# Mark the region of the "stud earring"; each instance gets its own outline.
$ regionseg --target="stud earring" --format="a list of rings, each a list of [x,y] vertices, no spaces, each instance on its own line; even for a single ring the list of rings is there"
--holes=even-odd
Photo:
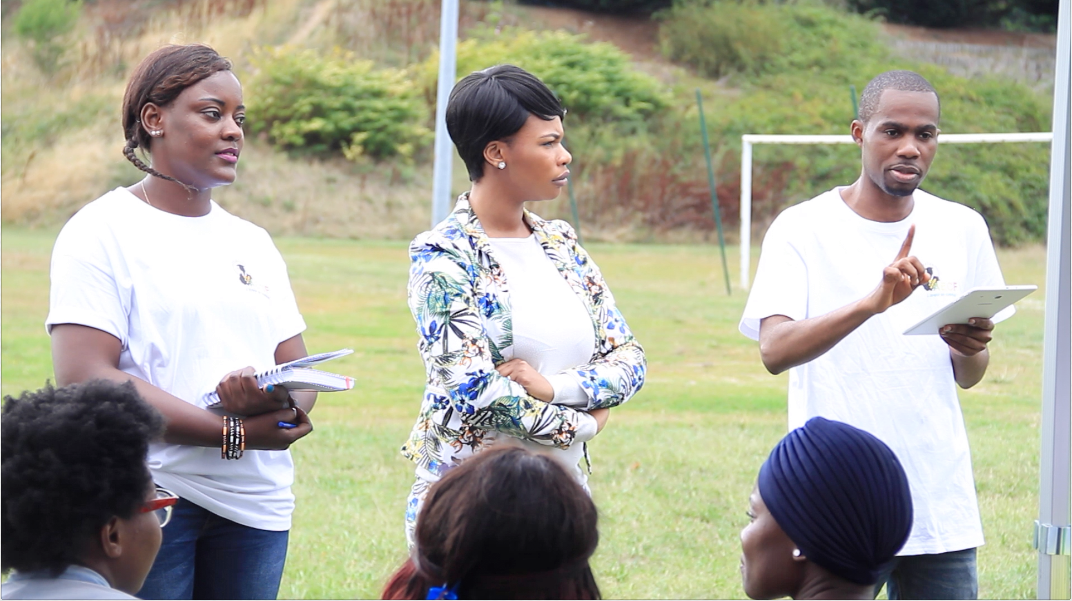
[[[501,170],[506,168],[506,164],[505,161],[501,161],[497,164],[497,168]]]
[[[792,552],[792,556],[795,558],[799,558],[801,555],[801,551],[798,549],[794,549]]]
[[[152,137],[159,137],[163,134],[163,130],[150,130],[149,133]]]

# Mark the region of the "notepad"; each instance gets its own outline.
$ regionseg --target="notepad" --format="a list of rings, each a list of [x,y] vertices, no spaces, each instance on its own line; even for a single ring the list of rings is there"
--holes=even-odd
[[[254,374],[259,386],[276,385],[282,386],[290,390],[313,390],[321,392],[335,392],[349,390],[354,387],[354,378],[320,370],[309,367],[353,353],[353,349],[341,349],[336,351],[312,355],[288,362]],[[204,397],[204,406],[211,408],[220,405],[220,400],[216,392],[212,391]]]
[[[991,318],[999,312],[1037,289],[1036,285],[1014,286],[971,289],[959,298],[931,314],[905,331],[904,335],[923,335],[938,334],[941,327],[951,324],[967,324],[970,318]]]

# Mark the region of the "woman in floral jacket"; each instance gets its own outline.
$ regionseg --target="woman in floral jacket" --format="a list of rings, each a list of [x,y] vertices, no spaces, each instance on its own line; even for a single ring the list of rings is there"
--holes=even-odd
[[[411,267],[407,298],[420,335],[418,347],[426,366],[427,384],[418,420],[401,452],[418,466],[406,513],[407,535],[411,542],[417,514],[429,486],[455,464],[494,443],[512,442],[543,451],[562,461],[583,485],[587,480],[578,463],[586,454],[586,441],[594,437],[606,422],[610,408],[629,400],[643,386],[646,364],[643,350],[628,328],[597,266],[579,244],[572,228],[563,221],[545,221],[524,209],[524,202],[555,199],[566,184],[571,156],[562,145],[564,108],[550,90],[531,74],[507,64],[468,75],[452,90],[446,117],[448,130],[469,172],[473,189],[460,197],[451,215],[433,229],[418,236],[410,246]]]

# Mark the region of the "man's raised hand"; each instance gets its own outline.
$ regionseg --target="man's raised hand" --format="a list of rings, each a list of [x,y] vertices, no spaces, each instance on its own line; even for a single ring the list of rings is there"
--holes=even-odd
[[[914,256],[909,255],[914,237],[916,226],[912,225],[896,257],[892,263],[883,269],[882,280],[868,298],[870,309],[875,314],[882,313],[890,307],[903,301],[920,285],[928,281],[930,277],[920,261]]]

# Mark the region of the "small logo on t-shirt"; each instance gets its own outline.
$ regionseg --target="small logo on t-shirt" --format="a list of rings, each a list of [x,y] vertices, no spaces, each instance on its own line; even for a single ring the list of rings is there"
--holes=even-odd
[[[269,296],[269,287],[259,282],[255,282],[253,274],[249,271],[243,263],[235,262],[235,266],[239,282],[248,289],[259,293],[265,296]]]
[[[923,288],[929,292],[935,292],[937,295],[942,296],[956,293],[958,287],[956,282],[941,278],[939,271],[936,267],[926,267],[925,270],[929,277],[928,281],[922,284]]]
[[[929,278],[923,285],[927,291],[932,291],[936,289],[939,283],[940,279],[936,272],[936,269],[932,267],[926,267],[926,273],[928,274]]]
[[[245,267],[241,264],[235,264],[239,272],[239,281],[243,284],[249,286],[252,284],[252,276],[246,272]]]

